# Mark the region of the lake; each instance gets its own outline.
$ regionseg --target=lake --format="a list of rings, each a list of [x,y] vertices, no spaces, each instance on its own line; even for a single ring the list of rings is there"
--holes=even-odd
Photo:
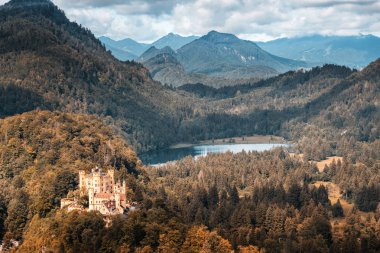
[[[223,153],[229,151],[234,153],[238,153],[243,151],[264,151],[269,150],[276,147],[288,147],[288,144],[277,144],[266,144],[232,144],[210,145],[196,145],[188,147],[176,148],[172,148],[161,150],[153,151],[141,154],[140,158],[144,164],[153,166],[165,163],[167,162],[179,160],[187,156],[191,156],[195,157],[200,156],[205,156],[210,153]]]

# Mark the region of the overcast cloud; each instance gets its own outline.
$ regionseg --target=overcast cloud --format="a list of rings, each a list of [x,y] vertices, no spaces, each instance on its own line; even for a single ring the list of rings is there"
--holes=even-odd
[[[150,42],[170,32],[186,35],[202,35],[211,30],[236,34],[241,38],[253,40],[267,40],[282,37],[290,37],[314,34],[331,35],[341,35],[374,34],[380,37],[380,0],[259,0],[145,0],[53,0],[60,8],[64,10],[69,18],[92,30],[96,36],[106,36],[116,39],[122,39],[128,37],[143,42]],[[1,5],[8,0],[0,0]]]

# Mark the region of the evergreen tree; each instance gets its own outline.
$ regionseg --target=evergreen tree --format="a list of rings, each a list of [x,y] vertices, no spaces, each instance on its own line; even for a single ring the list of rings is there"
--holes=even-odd
[[[332,213],[333,217],[344,217],[344,212],[339,199],[338,199],[336,203],[332,206]]]
[[[239,194],[237,189],[235,185],[231,190],[230,193],[230,199],[233,204],[238,204],[239,202]]]

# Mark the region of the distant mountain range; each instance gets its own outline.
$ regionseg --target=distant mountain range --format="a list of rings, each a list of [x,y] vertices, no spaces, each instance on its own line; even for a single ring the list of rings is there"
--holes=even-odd
[[[174,50],[177,50],[183,46],[199,38],[199,36],[192,36],[184,37],[176,34],[170,33],[169,34],[163,37],[152,43],[152,46],[154,46],[159,49],[161,49],[168,46]]]
[[[184,37],[171,33],[150,44],[139,43],[131,39],[116,41],[106,37],[99,38],[118,60],[135,60],[144,64],[150,71],[154,79],[162,83],[177,86],[192,83],[201,83],[211,86],[218,87],[250,82],[258,79],[267,78],[291,70],[323,65],[329,63],[341,65],[359,69],[367,65],[380,56],[380,38],[371,35],[349,36],[322,36],[318,35],[295,38],[286,38],[265,42],[253,42],[239,39],[235,35],[212,31],[201,37],[194,36]]]
[[[266,42],[257,42],[258,45],[265,50],[275,55],[296,60],[300,60],[314,63],[318,65],[329,63],[348,66],[354,68],[363,68],[373,61],[380,57],[380,38],[372,35],[346,36],[329,36],[313,35],[315,36],[310,36],[294,38],[284,38]]]
[[[165,47],[169,47],[176,50],[198,38],[200,38],[196,36],[192,36],[184,37],[173,33],[169,33],[169,34],[161,38],[150,44],[140,43],[132,39],[128,38],[122,40],[116,41],[104,36],[98,39],[105,45],[107,49],[111,51],[114,56],[120,60],[134,60],[138,58],[143,53],[148,49],[153,46],[159,49],[161,49]]]
[[[232,85],[238,82],[246,82],[251,79],[266,78],[290,70],[307,67],[305,62],[286,59],[272,55],[258,47],[254,42],[238,39],[235,35],[211,31],[206,35],[187,44],[175,51],[171,47],[166,47],[159,49],[154,46],[150,48],[139,57],[137,61],[142,62],[150,71],[154,79],[162,83],[174,86],[178,86],[190,83],[202,83],[216,87]]]
[[[150,47],[150,45],[142,43],[140,43],[134,40],[129,38],[117,41],[111,39],[103,36],[98,39],[105,45],[107,49],[111,51],[114,56],[120,60],[124,61],[129,60],[133,60],[137,58],[146,50]]]
[[[245,72],[250,76],[249,72],[259,70],[268,73],[276,73],[307,66],[304,62],[291,60],[272,55],[263,50],[254,43],[250,41],[240,39],[234,35],[225,33],[220,33],[215,31],[211,31],[206,35],[184,46],[177,51],[180,61],[188,72],[194,72],[208,74],[214,76],[223,76],[230,77],[230,72],[235,72],[238,70]]]

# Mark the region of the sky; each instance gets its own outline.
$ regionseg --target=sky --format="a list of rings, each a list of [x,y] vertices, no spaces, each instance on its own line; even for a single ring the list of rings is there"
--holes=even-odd
[[[185,36],[192,35],[203,35],[212,30],[234,34],[241,38],[256,41],[266,41],[282,37],[293,37],[316,34],[329,35],[347,35],[370,34],[380,36],[380,0],[51,0],[65,11],[70,20],[75,21],[90,29],[97,36],[107,36],[114,39],[132,38],[140,42],[151,42],[171,32]],[[0,0],[1,5],[9,0]]]

